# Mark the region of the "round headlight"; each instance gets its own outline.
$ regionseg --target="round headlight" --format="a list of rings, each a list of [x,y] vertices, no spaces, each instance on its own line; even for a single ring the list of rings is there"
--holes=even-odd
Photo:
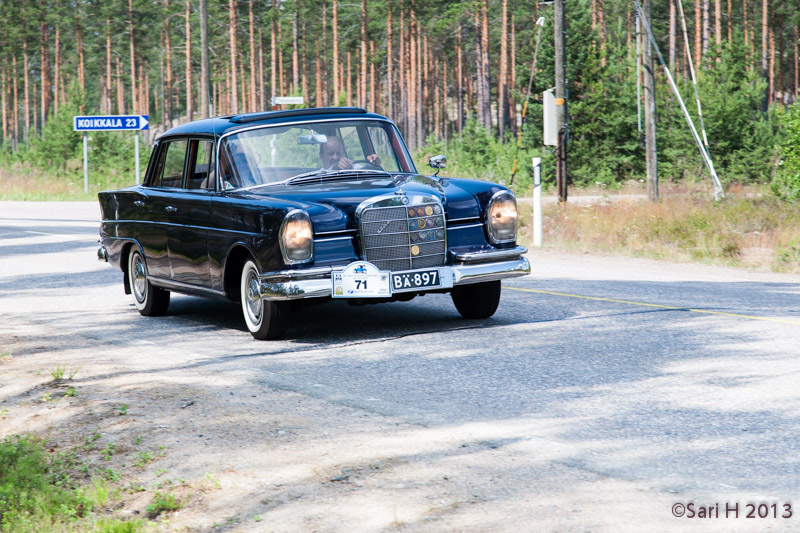
[[[281,227],[280,236],[280,243],[284,261],[288,264],[307,262],[311,260],[313,256],[313,231],[309,215],[305,212],[300,210],[295,210],[290,212],[285,216]]]
[[[489,239],[492,244],[499,244],[513,242],[516,238],[516,227],[517,217],[516,200],[513,194],[508,191],[500,191],[494,195],[487,206],[486,217],[486,223]]]

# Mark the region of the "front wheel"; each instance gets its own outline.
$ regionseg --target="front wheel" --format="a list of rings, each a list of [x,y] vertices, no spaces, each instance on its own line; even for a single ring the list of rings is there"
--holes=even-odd
[[[170,299],[170,295],[169,291],[153,286],[148,279],[145,262],[140,250],[136,249],[130,253],[128,263],[128,269],[127,273],[129,285],[134,296],[134,302],[141,315],[146,316],[160,316],[165,314],[168,308]]]
[[[253,337],[260,340],[273,340],[282,338],[288,328],[290,316],[290,302],[279,302],[261,299],[257,268],[253,260],[248,260],[244,265],[241,278],[241,290],[240,295],[243,314],[248,329]]]
[[[499,304],[501,293],[501,283],[500,280],[453,287],[451,294],[452,299],[457,310],[464,318],[471,319],[483,319],[491,317],[496,311]]]

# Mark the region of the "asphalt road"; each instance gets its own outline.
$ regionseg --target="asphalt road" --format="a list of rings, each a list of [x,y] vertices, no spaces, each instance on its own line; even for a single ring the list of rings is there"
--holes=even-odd
[[[656,494],[675,494],[675,501],[741,498],[743,502],[791,503],[796,507],[793,520],[757,524],[758,528],[800,529],[800,511],[800,276],[748,272],[725,268],[531,251],[532,275],[505,282],[498,314],[488,321],[463,321],[446,295],[421,296],[411,302],[357,307],[339,301],[297,310],[286,341],[255,342],[243,326],[238,306],[193,297],[175,296],[165,318],[141,318],[122,289],[122,273],[95,259],[99,211],[94,203],[0,203],[0,318],[6,331],[16,326],[46,325],[53,336],[80,335],[106,343],[105,357],[115,358],[115,348],[140,347],[150,355],[141,365],[212,372],[218,377],[229,369],[248,370],[254,382],[434,428],[479,423],[497,425],[494,447],[528,444],[561,449],[554,462],[612,479],[638,482]]]

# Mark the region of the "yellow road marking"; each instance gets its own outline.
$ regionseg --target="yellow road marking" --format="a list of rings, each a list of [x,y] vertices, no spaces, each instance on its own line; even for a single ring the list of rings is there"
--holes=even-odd
[[[756,320],[775,322],[796,325],[800,325],[800,322],[776,318],[764,317],[699,309],[663,305],[632,301],[589,296],[547,291],[506,286],[505,289],[556,296],[617,303],[672,310],[684,310],[692,312]]]

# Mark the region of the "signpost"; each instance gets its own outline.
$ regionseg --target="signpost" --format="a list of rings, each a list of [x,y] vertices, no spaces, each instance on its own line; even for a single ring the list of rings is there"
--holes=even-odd
[[[272,106],[285,105],[301,105],[305,103],[303,96],[285,96],[281,97],[277,96],[273,96],[271,99]]]
[[[74,130],[83,132],[84,163],[84,191],[88,193],[88,131],[135,131],[135,163],[136,183],[140,183],[139,140],[139,130],[145,130],[149,129],[149,115],[108,115],[104,116],[75,116],[73,124]]]

